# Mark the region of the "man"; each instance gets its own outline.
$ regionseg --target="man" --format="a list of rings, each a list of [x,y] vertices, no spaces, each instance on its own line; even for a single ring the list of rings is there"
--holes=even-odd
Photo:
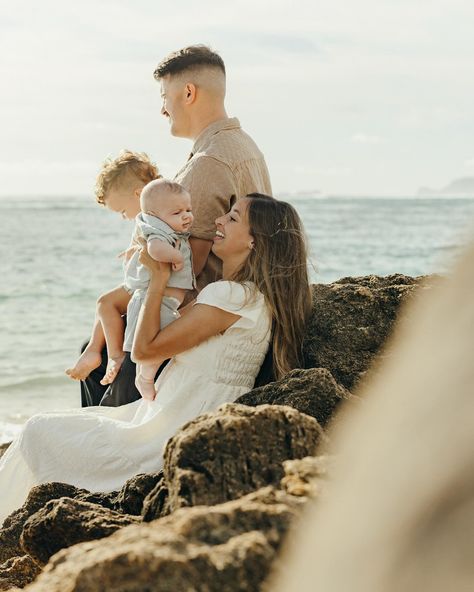
[[[225,110],[226,74],[224,62],[220,56],[205,45],[195,45],[172,53],[159,64],[154,73],[155,79],[160,82],[163,102],[161,113],[169,119],[171,135],[193,140],[194,144],[188,160],[173,179],[184,186],[191,195],[194,218],[190,241],[198,290],[221,277],[220,261],[211,253],[212,239],[215,234],[215,219],[228,211],[235,200],[252,192],[271,194],[271,186],[267,167],[263,156],[253,140],[243,131],[237,118],[229,118]],[[139,398],[133,379],[134,373],[134,363],[126,359],[117,377],[104,394],[101,405],[117,406],[131,402]],[[94,400],[92,394],[102,391],[97,381],[100,372],[96,372],[83,382],[83,390],[91,392],[91,396],[83,396],[83,400]]]
[[[191,231],[191,244],[193,252],[194,267],[199,289],[221,277],[219,260],[210,252],[215,231],[214,220],[228,211],[236,199],[252,192],[271,194],[271,186],[268,172],[263,155],[254,142],[242,129],[237,118],[228,118],[225,108],[226,78],[225,66],[221,57],[206,46],[198,45],[185,48],[170,55],[159,64],[154,75],[161,85],[163,104],[161,112],[169,120],[171,135],[193,140],[194,144],[189,159],[176,175],[175,180],[186,188],[191,195],[195,219]]]

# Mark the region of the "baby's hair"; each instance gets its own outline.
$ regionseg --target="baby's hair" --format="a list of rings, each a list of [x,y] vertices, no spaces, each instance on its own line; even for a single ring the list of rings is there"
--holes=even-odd
[[[144,185],[161,177],[157,167],[150,159],[146,153],[127,150],[123,150],[115,159],[109,158],[104,161],[102,168],[96,179],[95,190],[96,201],[100,204],[105,206],[105,198],[107,193],[111,188],[127,184],[131,185],[136,183],[137,181]]]
[[[148,183],[146,187],[147,191],[155,189],[159,189],[160,191],[178,194],[184,193],[188,193],[184,187],[178,183],[167,179],[159,178]]]
[[[179,195],[185,195],[189,196],[189,192],[181,185],[173,181],[161,178],[152,181],[146,185],[142,190],[140,198],[141,210],[146,213],[160,217],[157,209],[159,206],[159,200],[165,200],[171,198],[170,194]]]

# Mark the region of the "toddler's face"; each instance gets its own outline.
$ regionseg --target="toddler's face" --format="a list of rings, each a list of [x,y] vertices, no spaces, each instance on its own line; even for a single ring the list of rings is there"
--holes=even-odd
[[[154,209],[153,214],[157,216],[177,232],[188,232],[193,222],[193,217],[190,197],[188,193],[183,192],[179,194],[168,193],[160,198],[158,207]]]
[[[132,191],[128,188],[117,187],[109,189],[104,199],[105,206],[109,209],[121,215],[125,219],[134,219],[140,211],[140,205],[139,198],[141,187],[134,191]]]

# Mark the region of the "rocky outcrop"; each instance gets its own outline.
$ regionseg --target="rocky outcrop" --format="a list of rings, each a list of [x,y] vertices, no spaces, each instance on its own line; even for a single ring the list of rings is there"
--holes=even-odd
[[[22,555],[24,556],[14,557],[0,565],[0,591],[16,589],[21,589],[33,580],[41,572],[41,568],[29,555]]]
[[[278,405],[287,405],[315,418],[322,427],[326,426],[340,403],[351,398],[351,393],[336,381],[327,368],[295,369],[280,380],[255,389],[237,399],[236,403],[254,406],[265,404]]]
[[[5,520],[3,526],[0,530],[0,563],[10,558],[24,555],[24,549],[20,542],[20,537],[27,521],[30,517],[44,508],[50,500],[56,500],[60,498],[69,498],[86,503],[94,504],[123,514],[140,515],[144,499],[162,477],[162,473],[140,474],[127,481],[120,491],[108,493],[93,493],[62,483],[50,483],[37,486],[32,489],[25,503]],[[96,510],[100,512],[100,507]]]
[[[23,586],[35,576],[38,563],[48,562],[38,579],[26,587],[33,591],[152,591],[185,590],[230,592],[264,590],[263,583],[287,530],[309,498],[324,495],[327,466],[331,459],[314,456],[317,446],[327,440],[325,430],[341,403],[358,401],[351,393],[383,346],[393,326],[401,302],[411,297],[419,280],[399,275],[386,277],[345,278],[331,285],[316,285],[313,289],[314,305],[304,345],[305,369],[295,370],[281,380],[249,392],[238,400],[239,404],[226,405],[187,424],[166,445],[164,471],[151,475],[138,475],[126,483],[119,492],[93,493],[62,484],[50,484],[34,488],[24,506],[7,519],[0,533],[0,561],[8,560],[0,567],[0,585]]]
[[[315,498],[319,495],[324,487],[325,478],[327,474],[330,463],[330,458],[326,456],[321,456],[317,457],[307,457],[300,459],[290,460],[283,462],[283,467],[285,475],[281,481],[281,488],[291,495],[296,496],[303,496]]]
[[[20,543],[22,548],[40,565],[46,564],[50,557],[58,551],[62,549],[81,542],[104,538],[109,536],[120,528],[141,521],[138,517],[120,513],[88,502],[62,497],[62,498],[49,501],[46,505],[27,520],[23,528]]]
[[[81,490],[73,486],[61,483],[48,483],[32,488],[26,501],[23,506],[6,518],[0,531],[0,562],[2,563],[11,558],[25,555],[20,543],[20,539],[23,528],[27,520],[46,505],[48,501],[66,496],[67,497],[74,497],[81,493],[87,494],[87,490]]]
[[[217,412],[205,414],[190,422],[168,442],[164,456],[164,483],[168,492],[162,513],[166,514],[184,506],[213,505],[237,498],[266,485],[278,483],[283,475],[283,461],[313,454],[319,441],[325,438],[323,430],[314,419],[288,407],[263,405],[253,409],[242,405],[229,404],[221,406]],[[151,518],[148,504],[147,519]],[[147,499],[149,505],[153,500]]]
[[[183,508],[166,517],[148,524],[124,528],[105,540],[83,543],[62,551],[54,556],[40,576],[27,590],[38,592],[60,592],[86,589],[90,592],[143,590],[152,591],[189,590],[213,592],[255,591],[259,589],[269,570],[284,536],[295,517],[304,505],[304,499],[269,486],[239,499],[210,507]]]
[[[367,276],[356,278],[344,278],[331,284],[317,284],[313,286],[313,311],[309,323],[304,345],[305,368],[325,368],[329,370],[336,381],[351,391],[364,375],[387,339],[393,327],[401,303],[410,298],[418,287],[422,278],[416,278],[397,274],[385,277]]]

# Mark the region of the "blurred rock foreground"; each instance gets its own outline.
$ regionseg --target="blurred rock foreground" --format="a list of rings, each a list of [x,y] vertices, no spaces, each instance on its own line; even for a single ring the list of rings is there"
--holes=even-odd
[[[57,591],[180,591],[225,592],[266,590],[265,581],[289,527],[297,520],[307,500],[324,493],[325,476],[332,459],[322,455],[328,431],[340,404],[360,404],[352,393],[376,357],[388,355],[380,350],[390,333],[402,302],[409,300],[416,291],[429,289],[429,283],[402,275],[344,278],[332,284],[313,286],[313,310],[304,344],[305,368],[293,371],[281,380],[254,389],[232,404],[227,404],[186,424],[166,445],[164,471],[151,475],[138,475],[127,482],[120,491],[110,493],[90,492],[57,482],[34,487],[24,505],[6,519],[0,532],[0,590]]]

